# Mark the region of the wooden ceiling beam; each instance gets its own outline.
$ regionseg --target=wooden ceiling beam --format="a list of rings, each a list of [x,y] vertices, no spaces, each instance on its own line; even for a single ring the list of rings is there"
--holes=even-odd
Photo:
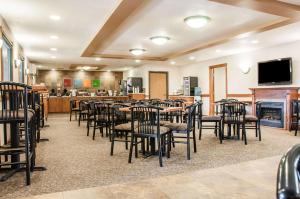
[[[122,0],[121,2],[108,19],[85,50],[84,51],[81,56],[84,57],[88,57],[90,56],[99,49],[103,49],[109,45],[114,39],[117,35],[118,30],[119,30],[124,22],[139,8],[143,5],[144,5],[151,0]]]

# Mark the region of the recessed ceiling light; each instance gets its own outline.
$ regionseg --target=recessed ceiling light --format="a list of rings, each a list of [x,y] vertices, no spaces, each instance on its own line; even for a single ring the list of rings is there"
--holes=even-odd
[[[194,56],[190,56],[189,58],[190,60],[194,60],[196,58]]]
[[[55,39],[55,40],[59,38],[58,36],[54,35],[50,36],[51,39]]]
[[[173,65],[175,65],[177,63],[174,61],[169,62]]]
[[[129,51],[134,55],[138,56],[144,53],[145,53],[146,50],[144,49],[140,49],[136,48],[138,49],[130,49]]]
[[[221,49],[217,49],[216,52],[219,53],[223,51]]]
[[[206,16],[199,15],[195,15],[195,16],[186,17],[184,20],[184,21],[189,27],[194,28],[200,28],[206,25],[206,24],[212,19]]]
[[[57,48],[50,48],[51,51],[57,51]]]
[[[49,18],[54,21],[58,21],[62,18],[60,16],[56,15],[50,15]]]
[[[257,40],[252,40],[251,43],[256,44],[260,42]]]
[[[125,66],[124,70],[128,70],[127,66],[126,68]]]
[[[137,60],[139,59],[135,60],[136,63],[140,63],[141,61],[142,60]]]
[[[52,59],[56,59],[56,56],[51,56]]]
[[[83,70],[85,69],[80,69],[81,72],[85,71]]]
[[[92,67],[88,66],[83,66],[82,68],[85,70],[88,70]]]
[[[98,57],[94,59],[97,61],[101,61],[101,59],[102,58]]]
[[[55,69],[53,68],[50,70],[55,71]]]
[[[107,70],[107,72],[111,72],[111,70]]]
[[[153,36],[155,37],[151,37],[150,39],[154,44],[158,45],[162,45],[166,44],[167,41],[171,39],[170,38],[166,36]]]

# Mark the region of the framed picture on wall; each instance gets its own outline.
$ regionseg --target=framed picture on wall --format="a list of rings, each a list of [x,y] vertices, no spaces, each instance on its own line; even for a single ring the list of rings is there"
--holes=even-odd
[[[92,83],[92,87],[95,88],[100,88],[101,83],[99,79],[95,79],[97,80],[93,80]]]
[[[91,88],[91,80],[87,79],[83,81],[83,87],[86,88]]]
[[[82,88],[82,80],[80,79],[75,79],[74,82],[74,87],[77,88]]]
[[[72,87],[72,79],[68,78],[64,78],[63,82],[64,84],[64,88],[68,87]]]

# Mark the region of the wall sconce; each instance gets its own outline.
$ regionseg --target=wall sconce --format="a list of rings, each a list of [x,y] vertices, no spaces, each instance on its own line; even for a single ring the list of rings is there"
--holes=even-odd
[[[240,67],[243,74],[248,74],[250,71],[252,66],[250,65],[244,65],[240,66]]]
[[[22,60],[18,59],[16,59],[14,60],[15,64],[15,68],[20,67],[22,62]]]

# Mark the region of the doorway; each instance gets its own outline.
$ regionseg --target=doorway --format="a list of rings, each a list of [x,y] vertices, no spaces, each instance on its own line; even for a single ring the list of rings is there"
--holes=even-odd
[[[227,98],[228,91],[227,74],[227,64],[220,64],[218,65],[214,65],[209,67],[209,84],[210,102],[210,106],[209,111],[210,115],[213,115],[215,112],[215,108],[214,110],[215,105],[214,102],[223,99]]]
[[[168,94],[169,90],[168,85],[168,72],[159,72],[149,71],[149,99],[168,99]]]

